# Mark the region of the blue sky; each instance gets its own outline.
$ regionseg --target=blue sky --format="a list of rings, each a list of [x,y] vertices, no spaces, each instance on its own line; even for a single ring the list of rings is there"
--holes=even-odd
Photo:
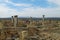
[[[42,17],[42,15],[46,15],[46,17],[60,17],[60,1],[58,0],[0,0],[0,17],[9,17],[13,15],[17,15],[23,17],[31,17],[29,16],[36,17]]]

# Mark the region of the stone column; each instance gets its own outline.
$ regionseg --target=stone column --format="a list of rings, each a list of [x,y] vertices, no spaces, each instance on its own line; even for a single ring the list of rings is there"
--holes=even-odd
[[[12,15],[11,21],[12,19],[12,23],[14,23],[14,19]]]
[[[32,17],[30,17],[29,21],[32,22]]]
[[[44,27],[45,16],[44,14],[42,20],[42,24]]]
[[[31,16],[29,20],[30,22],[30,27],[32,24],[32,18]]]
[[[27,31],[22,31],[22,40],[25,40],[26,36],[27,38],[28,32]]]
[[[14,17],[14,27],[17,27],[18,21],[18,16],[16,14]]]

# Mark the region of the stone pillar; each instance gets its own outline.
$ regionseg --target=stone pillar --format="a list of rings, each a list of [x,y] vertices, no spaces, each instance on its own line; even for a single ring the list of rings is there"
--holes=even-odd
[[[27,37],[28,33],[27,31],[22,31],[22,40],[27,40],[25,38]]]
[[[42,20],[42,24],[44,27],[45,16],[44,14]]]
[[[32,17],[30,17],[29,21],[32,22]]]
[[[17,27],[18,21],[18,16],[16,14],[14,17],[14,27]]]
[[[32,17],[30,17],[29,22],[30,20],[30,25],[32,25]]]
[[[43,19],[44,22],[45,16],[44,14],[42,19]]]
[[[14,23],[14,19],[12,15],[11,21],[12,19],[12,23]]]

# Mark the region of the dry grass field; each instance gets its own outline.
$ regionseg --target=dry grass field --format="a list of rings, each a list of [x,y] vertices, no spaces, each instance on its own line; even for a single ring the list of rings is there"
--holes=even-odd
[[[24,21],[23,20],[18,20],[18,22],[16,28],[14,27],[14,23],[13,24],[11,20],[3,20],[0,22],[0,40],[7,40],[8,38],[9,40],[60,40],[60,21],[56,21],[56,20],[45,20],[44,22],[42,20],[35,21],[34,19],[33,21],[25,20]],[[14,38],[16,38],[16,39],[11,39],[12,36],[14,36]],[[23,31],[27,31],[25,32],[25,35]],[[26,33],[27,33],[27,36]],[[16,37],[15,36],[16,36]],[[10,38],[10,39],[9,38]],[[18,38],[19,38],[19,39]]]

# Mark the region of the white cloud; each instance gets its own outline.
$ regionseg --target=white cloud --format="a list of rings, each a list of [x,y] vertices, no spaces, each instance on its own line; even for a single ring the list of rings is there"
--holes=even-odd
[[[36,8],[30,7],[32,8],[27,8],[23,9],[22,13],[21,11],[22,14],[20,15],[24,16],[22,15],[27,16],[38,17],[42,17],[40,16],[44,14],[44,13],[42,8]]]
[[[47,8],[35,7],[30,7],[22,9],[23,10],[18,12],[16,9],[12,9],[7,6],[5,6],[7,5],[3,3],[1,4],[0,5],[0,17],[9,17],[13,15],[24,16],[25,17],[29,16],[36,17],[42,17],[42,15],[46,15],[46,17],[60,17],[60,7],[58,8]],[[7,0],[4,2],[10,3],[16,6],[30,6],[32,5],[22,4],[18,4],[11,2]],[[49,2],[50,2],[50,1],[49,0]]]
[[[60,17],[60,8],[26,8],[21,12],[21,16],[27,16],[38,17],[42,17],[42,15],[46,15],[46,17]]]
[[[13,15],[16,15],[24,17],[30,16],[28,17],[32,16],[33,17],[42,17],[42,15],[46,15],[46,17],[60,17],[60,8],[45,8],[37,7],[33,8],[35,7],[24,8],[23,11],[21,11],[19,12],[14,9],[12,9],[4,5],[0,5],[0,17],[9,17]]]
[[[15,3],[13,5],[17,6],[21,6],[28,7],[32,5],[30,4],[19,4]]]
[[[56,3],[54,4],[60,5],[60,0],[46,0],[49,2]]]
[[[0,17],[10,17],[10,16],[18,14],[18,13],[20,13],[15,10],[8,7],[4,5],[0,5]]]
[[[27,4],[21,3],[15,3],[10,0],[4,0],[4,2],[11,4],[15,6],[22,6],[26,7],[33,6],[31,4]]]
[[[47,8],[46,11],[47,11],[46,14],[47,17],[60,17],[60,8]]]
[[[2,0],[5,2],[9,2],[11,0]]]

